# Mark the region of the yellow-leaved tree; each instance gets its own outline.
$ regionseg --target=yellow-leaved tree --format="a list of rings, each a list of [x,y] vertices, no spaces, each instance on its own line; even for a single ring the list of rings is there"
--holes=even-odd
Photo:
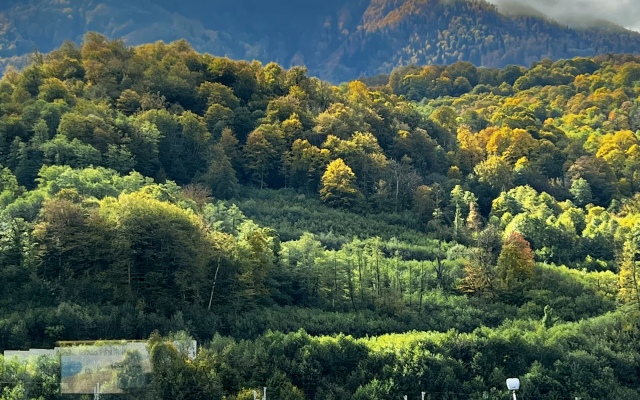
[[[528,279],[533,276],[535,265],[534,257],[531,251],[530,243],[518,232],[511,232],[504,242],[500,254],[497,261],[497,276],[502,287],[507,292],[512,293],[520,289],[522,284]]]
[[[356,176],[351,169],[340,157],[329,164],[321,180],[321,185],[320,194],[323,201],[333,206],[349,206],[354,204],[362,195],[355,184]]]

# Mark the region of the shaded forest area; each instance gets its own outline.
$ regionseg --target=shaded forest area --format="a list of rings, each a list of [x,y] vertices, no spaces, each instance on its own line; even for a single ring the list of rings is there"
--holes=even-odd
[[[186,41],[130,47],[91,32],[80,47],[68,42],[47,56],[37,55],[23,71],[7,70],[0,84],[0,350],[50,346],[63,339],[151,339],[153,370],[145,390],[128,394],[137,398],[252,398],[252,391],[268,385],[279,399],[377,399],[428,392],[434,398],[506,398],[504,378],[519,375],[526,398],[637,399],[640,391],[638,229],[640,59],[628,55],[538,62],[531,67],[477,68],[465,61],[445,66],[405,67],[385,76],[334,86],[310,76],[303,67],[288,69],[197,54]],[[2,359],[2,399],[59,398],[56,361],[38,360],[29,365]],[[204,345],[195,361],[188,362],[154,333],[187,332]]]

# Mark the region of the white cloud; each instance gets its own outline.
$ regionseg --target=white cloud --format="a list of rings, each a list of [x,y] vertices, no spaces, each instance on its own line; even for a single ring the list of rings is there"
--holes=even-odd
[[[505,9],[515,3],[537,10],[559,22],[578,27],[591,26],[603,21],[610,21],[629,29],[640,31],[640,0],[488,0],[497,5],[499,9]]]

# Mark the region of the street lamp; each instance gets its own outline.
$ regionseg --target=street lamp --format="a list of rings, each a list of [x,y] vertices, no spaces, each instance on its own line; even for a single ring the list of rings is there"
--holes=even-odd
[[[263,395],[262,399],[265,400],[266,400],[266,393],[267,387],[263,387]],[[253,394],[253,396],[254,400],[257,400],[257,393],[254,389]]]
[[[506,380],[506,382],[507,386],[510,391],[512,391],[513,396],[513,400],[517,400],[516,395],[516,391],[519,390],[520,386],[520,382],[518,378],[510,378]]]

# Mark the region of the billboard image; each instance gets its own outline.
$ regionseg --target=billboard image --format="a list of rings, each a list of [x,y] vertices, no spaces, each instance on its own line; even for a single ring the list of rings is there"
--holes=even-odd
[[[93,394],[99,386],[99,393],[108,394],[118,394],[145,387],[147,374],[151,373],[151,364],[146,342],[106,342],[89,345],[83,345],[64,347],[56,347],[55,352],[60,355],[61,367],[61,394]],[[198,343],[194,340],[177,340],[172,342],[178,352],[191,359],[195,359]]]
[[[11,350],[4,350],[4,359],[25,362],[39,357],[60,358],[60,385],[62,394],[93,394],[97,392],[104,394],[116,394],[127,393],[144,388],[147,384],[148,375],[153,371],[146,341],[71,341],[69,342],[58,342],[62,345],[53,349],[31,349],[27,351]],[[197,352],[197,341],[188,339],[177,339],[169,341],[181,356],[190,359],[195,359]]]
[[[84,346],[57,348],[61,356],[61,394],[89,394],[94,393],[99,384],[100,393],[109,394],[117,394],[144,387],[146,383],[146,376],[151,370],[148,353],[145,343],[125,343],[119,344]]]

